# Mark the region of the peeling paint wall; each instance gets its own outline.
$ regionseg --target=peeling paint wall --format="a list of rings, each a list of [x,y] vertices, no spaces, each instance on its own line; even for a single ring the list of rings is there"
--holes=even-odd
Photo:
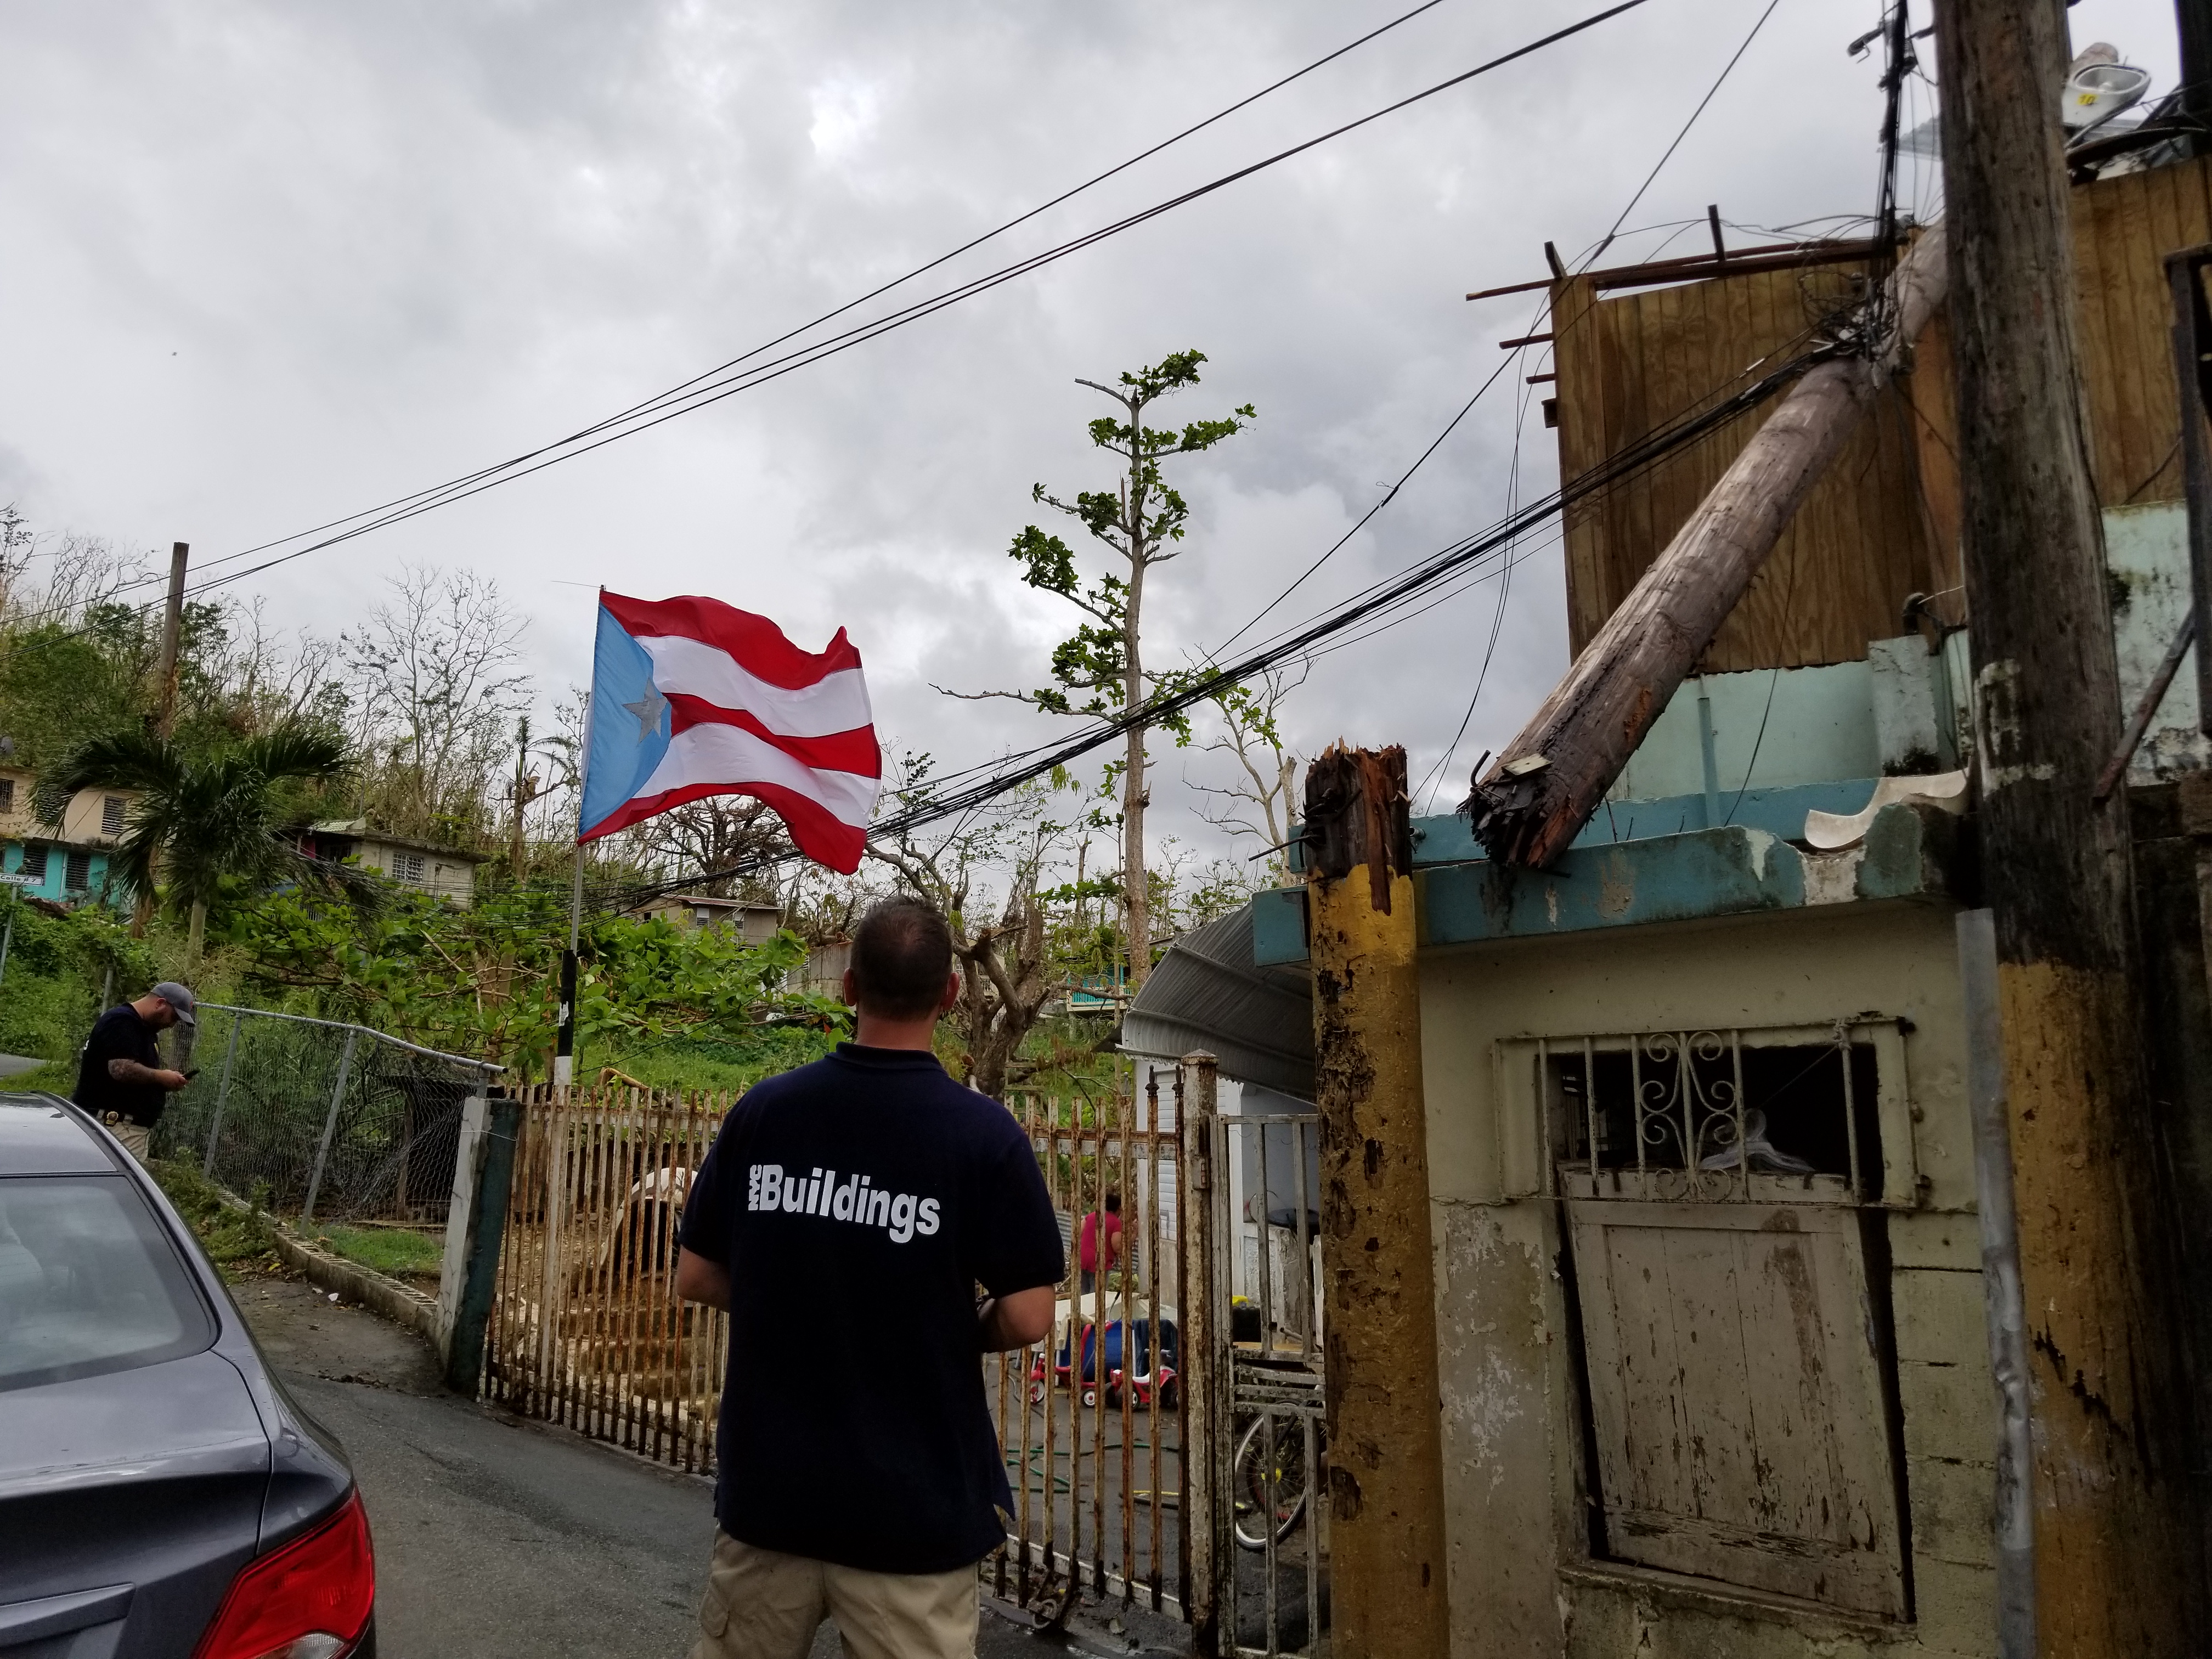
[[[1994,1584],[1989,1551],[1995,1417],[1980,1313],[1978,1249],[1952,909],[1943,903],[1855,904],[1424,952],[1423,1033],[1435,1240],[1454,1654],[1506,1658],[1692,1657],[1993,1653]],[[1542,1130],[1508,1110],[1498,1045],[1512,1039],[1594,1031],[1820,1024],[1865,1013],[1903,1018],[1921,1206],[1887,1217],[1915,1606],[1911,1624],[1888,1624],[1686,1577],[1589,1559],[1578,1340],[1560,1270],[1560,1224],[1555,1200],[1509,1194],[1508,1158]]]

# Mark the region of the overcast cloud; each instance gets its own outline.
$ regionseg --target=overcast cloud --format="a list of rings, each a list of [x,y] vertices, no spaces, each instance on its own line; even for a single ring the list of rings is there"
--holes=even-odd
[[[952,246],[1398,13],[1405,4],[1223,0],[757,5],[202,0],[3,0],[8,94],[0,103],[0,494],[36,523],[215,559],[510,455],[687,378]],[[937,318],[574,463],[253,580],[277,620],[327,634],[347,625],[403,562],[471,567],[495,577],[530,618],[529,651],[547,702],[587,677],[593,585],[645,596],[701,592],[771,616],[809,647],[845,625],[867,659],[881,730],[956,766],[1044,739],[1057,723],[1008,703],[952,702],[928,687],[1034,686],[1073,613],[1017,584],[1006,543],[1029,520],[1033,480],[1067,491],[1109,482],[1081,429],[1104,401],[1073,385],[1194,346],[1209,355],[1206,385],[1170,406],[1177,421],[1256,403],[1256,425],[1180,471],[1194,528],[1148,603],[1155,659],[1201,650],[1231,633],[1374,502],[1526,329],[1540,296],[1464,304],[1467,289],[1542,276],[1547,238],[1571,257],[1602,235],[1767,1],[1653,0],[1638,11]],[[1874,0],[1783,0],[1762,35],[1629,221],[1632,228],[1702,217],[1707,202],[1746,227],[1871,210],[1880,64],[1844,52],[1880,15]],[[965,276],[1115,217],[1453,73],[1598,7],[1449,1],[1376,43],[951,267]],[[1465,714],[1498,598],[1492,582],[1318,664],[1290,717],[1298,744],[1404,742],[1426,773]],[[1282,614],[1300,617],[1501,514],[1526,388],[1513,374],[1406,489]],[[1565,663],[1557,547],[1535,544],[1514,575],[1498,655],[1438,801],[1455,799],[1474,756],[1510,737]],[[2083,0],[2073,26],[2174,82],[2173,14],[2164,0]],[[1163,747],[1158,833],[1194,836],[1182,757]],[[1550,486],[1556,454],[1530,401],[1518,438],[1523,491]],[[1625,238],[1607,262],[1653,252],[1663,229]]]

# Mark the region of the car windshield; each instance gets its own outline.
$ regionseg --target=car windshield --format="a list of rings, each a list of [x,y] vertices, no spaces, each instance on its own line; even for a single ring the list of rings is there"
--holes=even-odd
[[[0,1391],[159,1363],[206,1348],[216,1335],[208,1311],[170,1240],[136,1188],[121,1176],[0,1177]]]

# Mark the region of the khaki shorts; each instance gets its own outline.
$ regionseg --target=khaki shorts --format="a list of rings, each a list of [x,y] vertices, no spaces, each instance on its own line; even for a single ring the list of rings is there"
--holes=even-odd
[[[150,1130],[134,1122],[124,1120],[113,1114],[103,1115],[103,1121],[109,1131],[142,1165],[146,1162],[149,1155]]]
[[[971,1659],[975,1651],[979,1615],[977,1571],[969,1567],[940,1574],[904,1575],[868,1571],[763,1549],[740,1542],[718,1530],[700,1617],[702,1633],[690,1659],[805,1659],[824,1615],[835,1619],[850,1659]]]

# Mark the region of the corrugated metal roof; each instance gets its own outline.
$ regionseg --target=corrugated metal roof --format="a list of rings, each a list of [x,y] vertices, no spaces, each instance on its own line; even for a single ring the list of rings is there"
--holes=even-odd
[[[1170,1060],[1199,1048],[1216,1054],[1223,1074],[1310,1101],[1315,1093],[1310,977],[1304,966],[1260,966],[1254,962],[1251,905],[1184,935],[1170,947],[1134,1000],[1123,1022],[1121,1048],[1127,1053]]]

